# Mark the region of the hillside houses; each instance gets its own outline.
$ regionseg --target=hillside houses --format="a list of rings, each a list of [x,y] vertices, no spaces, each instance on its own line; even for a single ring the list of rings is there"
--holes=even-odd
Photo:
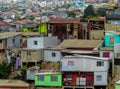
[[[104,43],[103,40],[88,40],[72,39],[68,39],[64,40],[61,42],[54,36],[50,36],[46,37],[46,36],[41,37],[39,33],[34,32],[29,34],[27,33],[17,32],[15,33],[20,35],[20,36],[19,40],[17,39],[16,41],[20,41],[19,46],[17,46],[18,42],[14,44],[16,44],[15,48],[10,47],[12,48],[8,51],[8,53],[10,52],[9,58],[15,59],[13,60],[15,61],[11,60],[9,61],[14,63],[15,70],[20,70],[18,69],[26,67],[26,80],[35,80],[35,84],[36,87],[49,86],[54,87],[54,85],[58,87],[60,87],[64,86],[63,89],[71,87],[74,89],[77,88],[83,88],[85,89],[86,87],[92,89],[97,89],[98,86],[101,86],[101,88],[105,89],[108,84],[107,80],[109,71],[108,71],[110,66],[109,64],[110,62],[109,57],[105,57],[100,56],[101,48],[104,47]],[[45,76],[45,77],[49,76],[50,80],[53,77],[57,75],[53,74],[57,72],[58,79],[55,77],[55,81],[58,83],[48,84],[47,86],[45,80],[43,84],[40,83],[41,77],[38,81],[39,76]],[[64,80],[64,78],[67,78],[67,74],[71,74],[71,76],[77,76],[71,80],[69,77],[68,80]],[[104,78],[97,81],[96,76],[101,74],[102,73],[103,75],[97,77],[104,77]],[[101,65],[104,67],[98,67],[97,69],[97,65]],[[73,61],[74,59],[75,63],[79,63],[78,64],[74,64]],[[84,77],[80,77],[82,76],[86,76],[86,78]],[[66,81],[70,81],[67,83],[66,85]],[[94,69],[89,69],[89,68],[93,68]],[[8,34],[12,34],[12,32]],[[84,81],[85,82],[80,82],[82,81]],[[50,82],[52,80],[48,81]],[[82,87],[79,86],[82,85]],[[66,62],[69,61],[68,63]],[[76,66],[79,65],[81,66]],[[79,87],[74,87],[77,86]],[[98,60],[98,64],[97,62]],[[73,67],[74,65],[74,69]],[[49,73],[50,71],[50,75]],[[35,79],[34,78],[35,75]]]
[[[119,32],[120,28],[119,13],[119,9],[115,11],[116,7],[113,8],[105,6],[105,4],[102,4],[102,0],[86,0],[75,0],[77,1],[71,0],[19,0],[10,4],[0,4],[0,49],[0,68],[3,63],[3,66],[0,71],[0,78],[3,74],[7,76],[0,80],[0,89],[61,89],[119,89],[120,85],[120,34]],[[94,18],[89,17],[90,19],[81,17],[84,15],[84,9],[90,4],[94,4],[95,8],[94,8],[97,15],[97,8],[101,7],[108,10],[105,17],[99,17],[98,15]],[[4,61],[12,66],[6,69],[6,65],[4,66]],[[7,69],[12,70],[8,77]],[[10,0],[11,2],[14,0]],[[75,15],[73,16],[69,14]],[[109,1],[105,0],[103,1]]]

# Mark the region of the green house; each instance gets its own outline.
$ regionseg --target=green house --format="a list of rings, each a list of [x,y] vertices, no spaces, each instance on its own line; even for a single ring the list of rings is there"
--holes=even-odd
[[[62,85],[62,74],[58,72],[41,72],[43,73],[39,73],[35,74],[35,86],[56,86],[61,87]]]
[[[112,32],[106,32],[105,35],[105,46],[108,47],[113,47],[115,43],[119,43],[120,41],[120,33],[111,31]]]
[[[117,81],[115,85],[115,89],[120,89],[120,80],[118,81]]]

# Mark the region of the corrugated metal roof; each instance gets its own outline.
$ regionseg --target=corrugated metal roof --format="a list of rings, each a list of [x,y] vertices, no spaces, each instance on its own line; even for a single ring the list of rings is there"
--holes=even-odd
[[[9,25],[9,24],[3,21],[0,21],[0,25],[3,26]]]
[[[69,56],[65,56],[64,55],[63,60],[67,58],[87,58],[91,60],[100,60],[109,61],[109,58],[97,57],[93,56],[81,55],[76,54],[74,55]]]
[[[76,47],[83,48],[92,48],[99,47],[102,43],[104,41],[100,40],[86,40],[72,39],[68,39],[70,40],[65,40],[58,46],[65,48],[78,48]]]
[[[36,75],[45,75],[56,74],[62,74],[59,72],[43,72],[35,74]]]
[[[23,81],[19,80],[14,80],[4,79],[0,79],[0,87],[5,87],[3,86],[8,87],[29,87],[29,84]]]

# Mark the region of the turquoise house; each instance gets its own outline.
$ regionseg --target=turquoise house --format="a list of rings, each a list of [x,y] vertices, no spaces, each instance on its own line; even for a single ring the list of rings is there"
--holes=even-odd
[[[105,32],[105,47],[113,47],[115,43],[119,43],[120,41],[120,33],[111,31],[109,32]]]
[[[43,73],[39,73],[35,74],[35,86],[54,86],[61,87],[62,85],[62,74],[58,72],[41,72]]]
[[[115,85],[115,89],[120,89],[120,80],[118,81],[117,81]]]

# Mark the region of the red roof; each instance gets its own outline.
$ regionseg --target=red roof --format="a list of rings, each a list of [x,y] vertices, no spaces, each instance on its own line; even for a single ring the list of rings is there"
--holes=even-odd
[[[5,25],[3,26],[8,25],[10,25],[8,23],[4,21],[0,21],[0,25]]]
[[[80,19],[76,18],[63,18],[57,17],[59,18],[54,18],[49,20],[48,23],[79,23],[80,21]]]

